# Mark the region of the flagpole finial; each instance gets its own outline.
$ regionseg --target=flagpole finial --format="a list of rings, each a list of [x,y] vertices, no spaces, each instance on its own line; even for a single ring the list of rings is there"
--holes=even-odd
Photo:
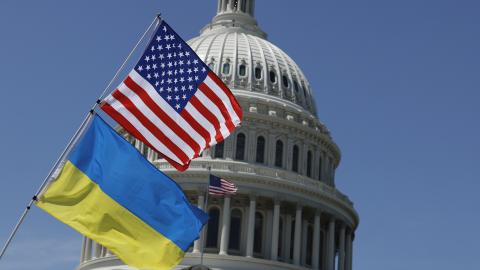
[[[156,15],[157,19],[161,20],[162,19],[161,15],[163,15],[161,13],[157,13]]]

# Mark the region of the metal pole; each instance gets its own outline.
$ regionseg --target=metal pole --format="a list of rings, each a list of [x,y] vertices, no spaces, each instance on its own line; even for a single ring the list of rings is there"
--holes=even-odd
[[[209,190],[211,171],[211,166],[209,166],[208,169],[208,180],[206,192],[205,201],[204,207],[208,214],[208,204]],[[206,243],[206,235],[205,235],[206,231],[205,226],[202,233],[205,236],[203,240],[202,243],[200,261],[200,265],[204,265],[203,264],[204,251]]]
[[[117,70],[115,74],[95,103],[91,108],[78,128],[52,167],[33,197],[27,205],[16,224],[9,237],[5,243],[0,253],[0,260],[1,260],[10,244],[30,210],[35,201],[37,201],[39,196],[47,185],[51,182],[53,173],[55,172],[60,164],[71,151],[87,126],[95,113],[95,109],[101,102],[105,94],[116,79],[134,52],[155,23],[158,21],[156,28],[161,22],[160,14],[158,14],[141,37],[122,64]]]

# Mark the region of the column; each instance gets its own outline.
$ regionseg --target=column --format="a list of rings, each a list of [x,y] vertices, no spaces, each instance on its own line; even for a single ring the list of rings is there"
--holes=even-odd
[[[242,11],[246,9],[245,8],[244,6],[246,1],[239,0],[238,3],[238,11]]]
[[[346,236],[346,252],[345,265],[346,265],[345,269],[347,270],[351,270],[352,268],[352,233],[353,232],[349,231]]]
[[[247,236],[246,255],[248,257],[253,257],[254,234],[255,217],[256,207],[256,199],[253,195],[250,199],[249,212],[248,223],[247,232]]]
[[[285,240],[284,248],[283,250],[284,254],[283,256],[286,262],[289,262],[291,259],[291,251],[290,253],[291,245],[291,241],[292,221],[292,216],[289,214],[288,213],[285,219],[285,233],[284,242]]]
[[[345,233],[346,227],[345,229],[345,224],[342,224],[340,228],[339,235],[339,258],[338,269],[341,270],[345,270]]]
[[[194,243],[193,249],[193,253],[200,253],[203,242],[203,238],[205,227],[204,227],[200,233],[200,237]],[[204,199],[205,201],[204,195],[200,192],[198,199],[197,205],[200,209],[204,210]]]
[[[315,270],[319,270],[319,264],[320,244],[320,218],[321,212],[317,210],[315,214],[314,221],[313,244],[312,242],[312,268]]]
[[[274,205],[273,218],[272,239],[271,250],[271,254],[270,259],[276,261],[278,258],[278,249],[279,231],[280,211],[280,202],[279,200],[275,200]]]
[[[295,221],[294,242],[293,259],[293,263],[296,265],[300,265],[300,259],[301,239],[302,219],[302,206],[298,205],[297,205]]]
[[[86,259],[85,260],[86,255],[85,251],[86,247],[87,239],[86,237],[83,237],[82,244],[80,259],[80,263],[84,262]]]
[[[85,255],[85,261],[87,261],[91,259],[92,257],[92,240],[88,238],[87,238],[86,242]]]
[[[222,4],[222,12],[225,12],[227,10],[227,6],[226,3],[227,5],[227,0],[221,0]]]
[[[269,228],[273,228],[273,212],[272,210],[268,210],[266,213],[266,222],[265,224],[267,229],[266,231],[265,238],[262,250],[263,254],[263,257],[266,259],[270,259],[271,251],[271,245],[268,244],[271,243],[272,243],[272,230]]]
[[[328,226],[327,245],[326,262],[326,266],[327,264],[326,270],[334,270],[335,264],[334,265],[335,249],[335,219],[332,217],[329,221]]]
[[[231,198],[227,196],[224,199],[223,215],[221,233],[220,251],[219,254],[222,255],[227,255],[228,248],[229,242],[230,220],[230,212],[231,214],[230,208],[230,204]]]

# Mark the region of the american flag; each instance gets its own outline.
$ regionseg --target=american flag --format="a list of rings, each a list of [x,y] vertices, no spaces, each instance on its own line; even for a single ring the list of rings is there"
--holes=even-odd
[[[242,109],[227,86],[223,83],[165,21],[161,21],[140,60],[122,83],[108,96],[103,100],[101,108],[128,132],[151,148],[158,152],[173,166],[182,171],[187,169],[191,160],[199,156],[203,150],[222,141],[241,123]]]
[[[235,184],[229,181],[213,175],[210,175],[209,186],[209,194],[218,196],[231,195],[236,194],[236,193],[238,189]]]

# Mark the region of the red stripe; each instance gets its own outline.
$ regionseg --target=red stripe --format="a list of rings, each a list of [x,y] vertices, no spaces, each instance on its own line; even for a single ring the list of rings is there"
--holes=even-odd
[[[216,74],[211,71],[207,74],[224,92],[230,100],[232,107],[240,120],[241,121],[243,116],[243,112],[242,109],[235,98],[233,94],[230,90]]]
[[[223,137],[220,131],[220,124],[218,120],[198,99],[195,95],[193,96],[192,96],[189,102],[212,124],[215,128],[216,135],[215,136],[216,141],[219,142],[223,140]]]
[[[201,150],[200,147],[190,135],[182,128],[153,100],[151,98],[144,89],[137,84],[134,80],[129,77],[127,77],[124,82],[127,87],[137,94],[140,98],[154,113],[158,117],[183,140],[192,148],[197,155],[199,154]]]
[[[185,164],[190,158],[185,154],[181,148],[180,148],[174,143],[155,125],[141,112],[129,98],[119,91],[117,90],[112,93],[113,97],[123,104],[123,106],[135,116],[143,126],[144,126],[174,154]]]
[[[101,105],[101,109],[105,112],[111,117],[126,130],[136,138],[141,141],[149,147],[154,150],[162,157],[166,160],[179,171],[185,171],[188,167],[189,164],[182,165],[171,159],[165,156],[161,153],[147,141],[139,131],[124,117],[119,113],[109,104],[105,102]]]
[[[198,87],[200,91],[206,95],[219,109],[225,120],[225,123],[227,127],[230,132],[235,129],[235,127],[232,122],[232,117],[228,112],[228,111],[223,102],[205,83],[201,83]]]
[[[194,129],[205,139],[206,143],[206,145],[202,148],[206,148],[208,147],[211,140],[211,137],[209,132],[195,119],[192,116],[185,108],[180,114],[181,117],[191,125],[193,129]]]

